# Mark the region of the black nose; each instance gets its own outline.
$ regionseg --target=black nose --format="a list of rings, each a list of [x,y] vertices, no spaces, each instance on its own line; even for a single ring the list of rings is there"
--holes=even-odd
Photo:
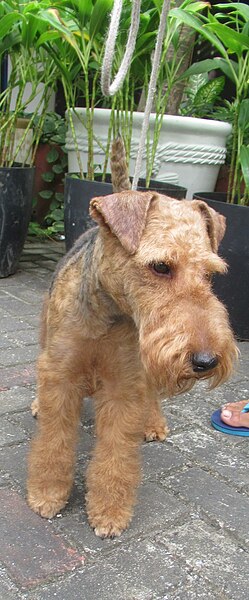
[[[204,372],[210,370],[214,368],[218,365],[218,360],[217,356],[207,352],[197,352],[199,353],[195,353],[192,355],[192,359],[193,371],[196,372]]]

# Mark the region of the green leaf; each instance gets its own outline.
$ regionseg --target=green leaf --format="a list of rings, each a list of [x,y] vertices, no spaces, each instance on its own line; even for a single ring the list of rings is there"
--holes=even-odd
[[[57,174],[61,174],[63,171],[63,166],[62,168],[61,164],[56,164],[52,166],[52,169],[53,173]]]
[[[219,4],[215,5],[217,7],[215,8],[220,8],[224,10],[224,9],[229,8],[229,9],[233,8],[236,9],[232,12],[234,12],[241,15],[245,20],[249,20],[249,8],[247,4],[245,3],[236,2],[232,2],[230,3]]]
[[[245,182],[246,188],[249,189],[249,146],[242,145],[240,149],[240,161],[242,172]]]
[[[50,149],[46,157],[46,160],[49,164],[55,162],[59,157],[59,153],[57,149],[53,147],[53,148]]]
[[[1,18],[1,38],[2,38],[6,37],[4,36],[10,33],[11,28],[14,23],[19,22],[22,20],[24,20],[23,16],[19,13],[17,13],[13,12],[8,14]]]
[[[51,214],[49,216],[56,221],[64,220],[63,219],[64,212],[62,208],[58,208],[51,212]]]
[[[113,0],[97,0],[95,4],[91,15],[89,31],[90,31],[90,37],[93,38],[99,31],[103,32],[103,30],[108,24],[108,17],[112,9],[113,5]]]
[[[199,12],[208,7],[209,6],[209,2],[199,1],[197,2],[191,2],[187,7],[188,12],[190,13],[194,13]]]
[[[86,23],[90,21],[91,14],[93,9],[93,4],[92,0],[78,0],[79,11],[82,23],[82,25],[86,25]]]
[[[217,99],[222,91],[224,87],[225,82],[225,78],[226,77],[222,76],[215,79],[209,81],[200,88],[197,92],[194,99],[194,108],[201,106],[210,105],[214,103]]]
[[[56,222],[55,224],[54,222],[53,228],[55,232],[59,232],[64,233],[64,222]],[[62,218],[63,220],[63,217]]]
[[[226,59],[217,57],[213,59],[206,59],[202,61],[192,64],[184,73],[180,79],[184,79],[188,77],[193,75],[197,75],[203,73],[207,73],[213,70],[219,69],[230,79],[234,82],[235,80],[233,70],[237,75],[238,71],[238,65],[235,61],[231,60],[228,63]]]
[[[236,53],[239,56],[241,56],[244,49],[249,47],[249,38],[241,33],[223,24],[219,23],[211,23],[203,27],[203,35],[206,30],[206,26],[210,28],[216,33],[218,37],[223,43],[229,51]]]
[[[217,36],[211,31],[203,26],[203,21],[194,15],[190,14],[185,10],[178,8],[174,8],[169,11],[169,16],[175,18],[180,22],[200,33],[204,37],[209,40],[210,43],[217,48],[218,51],[224,56],[226,53],[225,49],[223,45]]]
[[[42,179],[46,182],[52,182],[54,179],[54,173],[51,171],[47,172],[46,172],[42,174]]]
[[[239,108],[238,119],[238,123],[239,127],[243,130],[247,129],[249,126],[249,99],[245,99],[241,101]]]
[[[64,194],[60,192],[56,192],[55,195],[56,200],[61,203],[65,202],[64,201]]]
[[[50,199],[53,195],[53,191],[49,190],[44,190],[40,192],[39,191],[39,196],[44,199]]]

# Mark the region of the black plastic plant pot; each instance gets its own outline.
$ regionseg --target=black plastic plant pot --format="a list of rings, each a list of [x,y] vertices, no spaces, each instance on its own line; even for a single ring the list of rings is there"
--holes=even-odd
[[[149,187],[146,187],[146,179],[140,178],[138,182],[138,187],[136,188],[140,191],[145,191],[149,190],[156,191],[159,193],[163,194],[176,199],[184,199],[186,196],[187,188],[177,185],[170,183],[154,180],[150,180]],[[107,174],[105,178],[105,182],[111,183],[111,175]],[[100,175],[95,177],[96,181],[102,181],[102,176]],[[132,178],[131,179],[132,182]]]
[[[89,215],[89,205],[92,198],[105,195],[112,194],[113,190],[111,183],[106,183],[99,181],[92,181],[84,180],[67,175],[65,179],[64,206],[65,241],[67,252],[71,247],[79,236],[90,228],[97,225],[96,224]]]
[[[0,168],[0,277],[3,278],[15,273],[17,269],[25,241],[31,214],[34,177],[35,167],[14,167],[4,167]]]
[[[139,179],[138,184],[138,190],[143,190],[148,189],[153,191],[157,191],[158,193],[166,195],[172,198],[179,199],[184,199],[186,196],[187,188],[170,183],[153,180],[150,180],[149,188],[146,188],[146,179]]]
[[[195,193],[193,198],[203,200],[211,207],[226,217],[226,232],[219,248],[219,253],[226,261],[229,267],[227,275],[216,275],[214,279],[214,290],[218,297],[226,306],[228,310],[232,327],[237,338],[241,340],[249,340],[249,207],[233,204],[226,203],[226,194],[212,193]]]

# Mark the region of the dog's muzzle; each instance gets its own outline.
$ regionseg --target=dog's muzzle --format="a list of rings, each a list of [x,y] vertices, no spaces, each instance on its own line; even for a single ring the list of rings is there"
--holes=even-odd
[[[217,356],[207,352],[202,352],[198,353],[194,353],[191,358],[192,365],[193,367],[193,371],[197,373],[201,373],[206,372],[215,368],[218,364],[218,358]]]

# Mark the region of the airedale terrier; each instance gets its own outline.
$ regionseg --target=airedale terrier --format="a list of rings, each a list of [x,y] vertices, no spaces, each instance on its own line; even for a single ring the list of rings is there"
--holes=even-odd
[[[160,410],[159,396],[177,394],[190,389],[199,378],[211,378],[211,385],[216,386],[226,380],[231,373],[237,350],[225,308],[212,292],[211,278],[214,272],[225,273],[226,265],[216,252],[225,230],[225,219],[201,201],[180,201],[152,192],[123,191],[109,196],[94,198],[91,202],[90,214],[98,224],[79,239],[58,268],[44,307],[41,353],[38,364],[38,391],[39,407],[38,432],[33,442],[29,462],[28,501],[32,509],[44,517],[52,517],[65,506],[71,492],[81,400],[85,396],[93,396],[95,401],[97,441],[87,474],[87,511],[90,525],[100,537],[119,535],[130,524],[140,475],[139,448],[143,438],[165,440],[168,426]]]

